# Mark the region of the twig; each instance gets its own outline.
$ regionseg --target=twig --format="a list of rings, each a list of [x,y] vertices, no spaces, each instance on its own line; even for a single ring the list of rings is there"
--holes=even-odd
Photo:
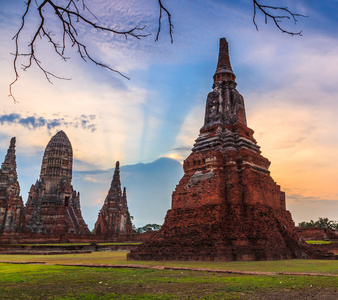
[[[42,39],[45,38],[52,46],[54,50],[65,62],[68,58],[64,56],[67,46],[67,39],[71,42],[70,47],[76,47],[79,55],[85,61],[89,60],[95,64],[118,74],[127,79],[130,78],[106,64],[98,61],[89,53],[85,44],[78,39],[78,23],[82,22],[90,28],[94,28],[101,31],[124,36],[126,38],[131,37],[139,39],[149,36],[149,34],[141,34],[146,26],[140,27],[136,26],[124,31],[117,30],[113,28],[102,26],[96,23],[98,19],[86,5],[84,0],[80,1],[83,10],[80,11],[77,0],[64,0],[68,3],[64,6],[57,5],[55,0],[43,0],[40,5],[37,1],[27,0],[26,9],[22,17],[22,22],[19,29],[13,38],[15,42],[15,49],[13,66],[15,74],[15,80],[9,85],[9,96],[17,103],[12,91],[13,85],[19,80],[18,65],[18,57],[21,56],[27,57],[29,63],[22,65],[22,69],[26,71],[35,63],[43,73],[48,81],[52,84],[51,77],[68,80],[69,78],[58,76],[47,70],[42,65],[40,60],[36,57],[35,50],[38,38]],[[38,27],[35,31],[31,40],[28,44],[29,49],[29,53],[21,53],[19,45],[19,39],[25,26],[28,12],[32,10],[32,3],[36,3],[39,19]],[[61,27],[62,37],[62,44],[60,45],[55,39],[50,31],[46,30],[45,25],[45,21],[50,17],[46,15],[47,8],[52,9],[59,21]],[[95,20],[95,22],[90,20],[84,13],[87,11]],[[161,9],[165,9],[170,19],[170,13],[161,5]]]
[[[169,35],[171,39],[171,43],[173,43],[173,30],[174,26],[173,26],[171,18],[171,14],[169,12],[162,4],[161,0],[158,0],[158,3],[160,8],[158,24],[158,29],[155,41],[158,41],[161,29],[162,11],[164,11],[167,15],[169,26]]]
[[[298,17],[309,17],[304,15],[291,12],[287,7],[282,7],[265,5],[261,5],[257,0],[253,0],[254,11],[253,16],[253,22],[256,28],[256,30],[258,30],[258,26],[256,22],[256,17],[257,9],[261,11],[264,15],[265,19],[265,24],[267,24],[268,18],[272,19],[278,29],[284,33],[286,33],[292,35],[297,35],[301,36],[302,35],[302,31],[296,32],[289,31],[282,28],[280,24],[283,19],[292,19],[296,25],[297,21],[298,23]],[[274,10],[283,13],[282,15],[275,15],[270,13],[269,10]]]

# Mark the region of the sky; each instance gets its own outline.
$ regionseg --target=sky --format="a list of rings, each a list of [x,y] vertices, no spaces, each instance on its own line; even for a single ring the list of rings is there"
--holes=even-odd
[[[108,191],[116,160],[120,160],[122,185],[127,187],[129,209],[137,227],[149,223],[163,223],[166,212],[170,208],[171,194],[183,173],[181,163],[189,154],[204,120],[204,111],[207,94],[212,90],[213,76],[217,65],[219,38],[226,37],[229,43],[232,67],[236,75],[237,89],[244,97],[248,124],[255,132],[254,136],[261,148],[262,154],[271,161],[270,174],[286,193],[287,205],[296,223],[324,217],[334,220],[338,219],[338,85],[338,0],[268,1],[288,7],[291,11],[308,16],[294,24],[285,20],[280,24],[289,30],[302,31],[302,36],[293,36],[280,32],[270,20],[265,25],[263,15],[257,14],[258,32],[252,22],[253,10],[251,0],[203,1],[198,0],[162,1],[172,15],[174,29],[172,45],[168,33],[168,24],[164,14],[159,41],[155,42],[159,11],[156,0],[87,1],[88,6],[101,23],[122,30],[147,25],[144,31],[148,36],[139,40],[96,31],[79,24],[79,40],[85,41],[92,56],[128,76],[130,80],[79,58],[75,48],[66,48],[67,62],[61,59],[46,40],[40,38],[34,50],[43,67],[57,75],[71,80],[52,79],[51,85],[35,65],[25,71],[19,70],[19,81],[12,87],[17,104],[9,96],[9,85],[14,79],[13,56],[15,45],[12,39],[20,27],[25,5],[23,0],[0,1],[0,104],[0,161],[3,161],[12,135],[17,137],[17,170],[23,199],[26,203],[29,188],[39,177],[43,152],[50,138],[59,130],[64,130],[72,143],[74,155],[73,176],[73,188],[80,192],[83,215],[91,230]],[[36,15],[33,9],[28,16],[19,44],[24,53],[36,27]],[[62,41],[57,21],[47,9],[46,26],[57,40]],[[26,57],[20,57],[18,65],[27,64]]]

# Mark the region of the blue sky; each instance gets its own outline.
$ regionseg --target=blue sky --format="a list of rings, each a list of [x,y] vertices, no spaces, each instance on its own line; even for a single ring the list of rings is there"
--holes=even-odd
[[[279,32],[270,21],[266,26],[261,15],[257,16],[258,32],[252,22],[252,4],[249,0],[233,1],[163,1],[173,16],[174,30],[174,44],[170,43],[165,18],[159,41],[155,42],[158,8],[155,1],[114,1],[94,0],[87,3],[104,24],[110,23],[118,28],[147,25],[146,31],[150,36],[140,40],[101,34],[91,30],[80,33],[95,57],[127,75],[129,80],[78,58],[74,48],[65,53],[70,59],[64,63],[42,39],[35,50],[44,66],[59,75],[73,80],[54,80],[52,85],[48,83],[41,72],[34,66],[26,72],[20,71],[20,79],[12,89],[19,103],[15,104],[8,96],[8,84],[14,79],[13,58],[14,45],[12,38],[20,26],[21,15],[25,8],[23,0],[8,1],[0,0],[0,32],[2,40],[0,51],[1,68],[0,73],[0,160],[3,161],[11,136],[17,136],[18,173],[24,202],[30,185],[38,178],[44,149],[52,135],[63,129],[74,147],[74,172],[89,172],[87,176],[74,177],[73,187],[80,192],[84,217],[92,228],[93,211],[99,211],[110,183],[109,171],[118,159],[122,166],[152,163],[163,156],[181,161],[187,157],[203,123],[206,95],[212,88],[212,77],[216,69],[219,38],[226,37],[229,42],[232,67],[237,77],[238,91],[244,96],[249,127],[255,130],[255,136],[264,156],[271,160],[271,175],[287,194],[287,206],[296,222],[324,217],[337,219],[338,205],[338,132],[337,105],[338,93],[338,1],[272,1],[309,17],[299,19],[297,25],[285,23],[285,27],[294,31],[303,30],[303,36],[292,36]],[[161,205],[157,213],[141,214],[138,203],[148,204],[144,191],[151,193],[151,185],[128,192],[130,211],[139,227],[147,221],[160,223],[170,205],[170,196],[166,190],[161,196],[154,196]],[[31,37],[35,22],[27,22],[27,29],[22,37],[23,46]],[[48,27],[58,36],[57,23],[52,20]],[[92,191],[85,193],[87,184],[95,181]],[[93,170],[103,172],[107,177],[92,174]],[[163,176],[168,173],[163,167]],[[174,183],[167,184],[174,189]]]

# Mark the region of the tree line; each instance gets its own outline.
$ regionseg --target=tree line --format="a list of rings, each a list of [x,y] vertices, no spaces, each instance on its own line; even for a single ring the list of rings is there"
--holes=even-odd
[[[338,230],[338,221],[330,220],[327,218],[323,218],[319,217],[317,221],[310,220],[309,222],[305,221],[298,223],[298,226],[301,227],[312,228],[310,227],[323,228],[327,228],[335,230]]]
[[[334,230],[338,230],[338,221],[330,220],[328,219],[330,218],[325,218],[319,217],[317,221],[310,220],[309,222],[305,221],[298,223],[299,228],[300,227],[307,228],[328,228]],[[160,229],[162,225],[154,224],[146,224],[145,226],[139,227],[136,228],[134,224],[133,226],[133,230],[138,233],[144,233],[148,231],[156,231]]]

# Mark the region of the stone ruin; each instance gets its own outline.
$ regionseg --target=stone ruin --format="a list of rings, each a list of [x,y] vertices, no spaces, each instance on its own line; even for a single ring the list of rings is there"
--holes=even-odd
[[[72,178],[73,153],[71,144],[67,136],[63,131],[58,131],[51,139],[46,147],[43,157],[39,180],[31,186],[25,207],[20,194],[20,188],[16,170],[15,137],[11,138],[10,146],[0,171],[0,242],[25,242],[23,243],[77,241],[87,242],[118,241],[132,238],[133,230],[127,204],[126,188],[121,190],[119,162],[117,162],[111,186],[95,226],[94,234],[91,234],[82,216],[80,204],[80,194],[74,190],[71,183]]]
[[[116,166],[110,188],[106,197],[103,205],[99,213],[97,222],[96,222],[94,230],[94,234],[99,235],[105,236],[109,239],[112,239],[124,236],[126,238],[131,237],[133,233],[132,224],[127,204],[126,188],[124,187],[122,192],[121,188],[120,175],[119,162],[116,162]]]
[[[82,217],[80,206],[80,194],[74,190],[71,184],[72,176],[73,153],[71,144],[67,136],[63,131],[59,131],[51,139],[46,147],[43,157],[39,181],[38,179],[35,184],[31,186],[25,208],[25,230],[32,232],[39,233],[55,234],[60,235],[67,233],[81,234],[82,233],[86,234],[90,233],[88,228]]]
[[[148,240],[128,254],[128,259],[139,260],[222,260],[226,261],[245,260],[275,260],[305,257],[304,244],[298,237],[290,212],[286,210],[285,195],[271,177],[268,169],[270,164],[269,160],[263,157],[253,136],[254,131],[247,126],[244,101],[242,97],[236,89],[235,75],[231,67],[227,40],[221,38],[218,62],[214,78],[213,91],[207,96],[204,124],[188,158],[184,162],[184,175],[172,195],[172,207],[167,213],[163,227]]]
[[[184,175],[172,195],[172,208],[168,211],[161,230],[151,235],[149,239],[128,255],[128,259],[150,260],[268,260],[309,257],[314,258],[335,258],[318,248],[311,252],[297,234],[290,212],[286,210],[285,195],[271,177],[268,169],[271,162],[263,157],[253,136],[253,130],[247,127],[244,102],[243,98],[236,89],[235,75],[232,70],[229,57],[228,44],[225,39],[221,39],[218,63],[214,79],[213,91],[207,97],[204,125],[189,156],[184,162]],[[119,171],[119,163],[117,162],[111,186],[95,225],[94,236],[90,232],[82,217],[79,194],[71,186],[73,157],[71,144],[64,131],[59,131],[49,142],[44,153],[39,180],[30,188],[27,204],[23,206],[16,169],[15,138],[11,139],[10,146],[0,170],[0,242],[56,242],[63,236],[73,235],[72,241],[107,241],[129,236],[132,232],[132,226],[126,200],[126,190],[121,190]]]
[[[10,145],[6,156],[4,161],[1,166],[0,173],[0,233],[16,233],[22,229],[23,205],[22,197],[20,195],[20,188],[16,168],[16,163],[15,146],[16,140],[14,136],[10,141]]]

